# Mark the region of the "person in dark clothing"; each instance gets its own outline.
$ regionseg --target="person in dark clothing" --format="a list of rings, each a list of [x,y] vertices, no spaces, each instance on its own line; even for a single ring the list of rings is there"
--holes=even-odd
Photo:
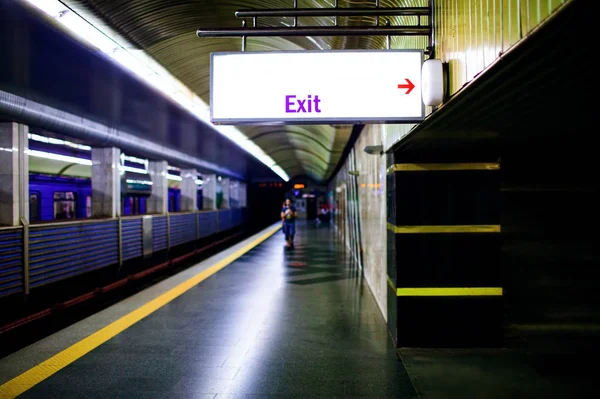
[[[285,235],[286,241],[286,247],[293,248],[294,244],[295,228],[295,221],[297,217],[297,212],[295,207],[290,199],[287,199],[282,209],[281,214],[281,218],[283,222],[283,230]]]

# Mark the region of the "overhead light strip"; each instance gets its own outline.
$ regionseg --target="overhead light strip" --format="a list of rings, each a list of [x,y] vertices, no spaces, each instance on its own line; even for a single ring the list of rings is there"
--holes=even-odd
[[[26,152],[29,156],[45,159],[60,161],[75,164],[90,166],[93,164],[91,160],[87,159],[41,151],[28,149]],[[148,174],[147,170],[135,168],[128,166],[120,165],[119,168],[122,174],[127,171],[139,174]],[[175,175],[167,174],[166,176],[167,180],[182,181],[182,177]],[[196,179],[195,182],[198,185],[203,185],[203,179]],[[12,151],[12,149],[7,149],[1,148],[0,150]]]
[[[85,41],[96,47],[106,54],[119,64],[143,79],[146,83],[160,91],[178,103],[188,111],[239,146],[264,164],[285,181],[289,181],[289,177],[282,168],[255,143],[233,126],[215,126],[210,121],[210,107],[193,92],[173,76],[150,56],[141,50],[128,50],[127,47],[131,47],[127,41],[115,33],[103,31],[74,12],[58,0],[26,0],[30,3],[63,25],[81,40]]]
[[[70,156],[63,155],[28,149],[30,150],[25,150],[29,156],[46,159],[61,161],[76,164],[91,166],[92,162],[91,160]]]

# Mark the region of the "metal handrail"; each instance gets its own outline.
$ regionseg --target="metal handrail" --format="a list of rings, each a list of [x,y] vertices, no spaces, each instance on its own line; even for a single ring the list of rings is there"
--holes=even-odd
[[[97,219],[88,219],[72,220],[74,221],[68,220],[56,222],[46,222],[38,223],[30,225],[30,228],[35,228],[35,229],[47,227],[53,227],[69,225],[76,225],[87,224],[100,223],[113,222],[118,220],[118,218],[101,218]]]
[[[20,225],[16,226],[2,226],[0,227],[0,231],[3,231],[15,229],[21,229],[24,227]]]

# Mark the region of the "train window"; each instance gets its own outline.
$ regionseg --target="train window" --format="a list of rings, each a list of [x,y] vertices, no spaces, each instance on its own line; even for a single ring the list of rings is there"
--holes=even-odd
[[[76,193],[72,192],[54,192],[53,196],[54,202],[54,217],[56,220],[67,219],[76,219]]]
[[[90,195],[89,195],[87,196],[86,197],[86,217],[89,218],[92,216],[92,199]]]
[[[29,208],[29,218],[30,222],[40,221],[40,197],[39,193],[35,192],[37,193],[30,193]]]

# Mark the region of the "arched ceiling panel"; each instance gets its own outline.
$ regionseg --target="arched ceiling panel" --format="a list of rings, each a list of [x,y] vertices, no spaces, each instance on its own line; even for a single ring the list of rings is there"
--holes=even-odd
[[[195,33],[199,28],[224,28],[241,26],[241,20],[235,17],[235,11],[246,8],[292,8],[293,0],[239,0],[227,2],[212,0],[61,0],[77,12],[98,24],[117,32],[131,42],[134,47],[144,50],[207,103],[209,102],[210,77],[210,52],[241,51],[241,38],[198,38]],[[351,133],[351,126],[334,127],[329,125],[311,126],[274,126],[237,127],[275,160],[292,178],[298,174],[308,174],[317,181],[326,180],[336,167]],[[283,38],[255,37],[247,39],[246,51],[357,49],[386,48],[386,37],[291,37]],[[392,37],[392,48],[425,48],[428,39],[420,37]],[[380,0],[380,7],[427,6],[427,0]],[[298,26],[330,26],[334,24],[333,18],[298,17]],[[375,25],[375,17],[339,17],[338,25]],[[334,0],[300,0],[297,5],[303,8],[334,7]],[[292,26],[293,18],[260,18],[259,26]],[[340,0],[338,7],[375,7],[375,1],[361,0]],[[416,17],[393,17],[390,22],[394,25],[405,24],[416,24]],[[382,16],[380,24],[386,23]],[[335,73],[330,70],[322,73]]]

